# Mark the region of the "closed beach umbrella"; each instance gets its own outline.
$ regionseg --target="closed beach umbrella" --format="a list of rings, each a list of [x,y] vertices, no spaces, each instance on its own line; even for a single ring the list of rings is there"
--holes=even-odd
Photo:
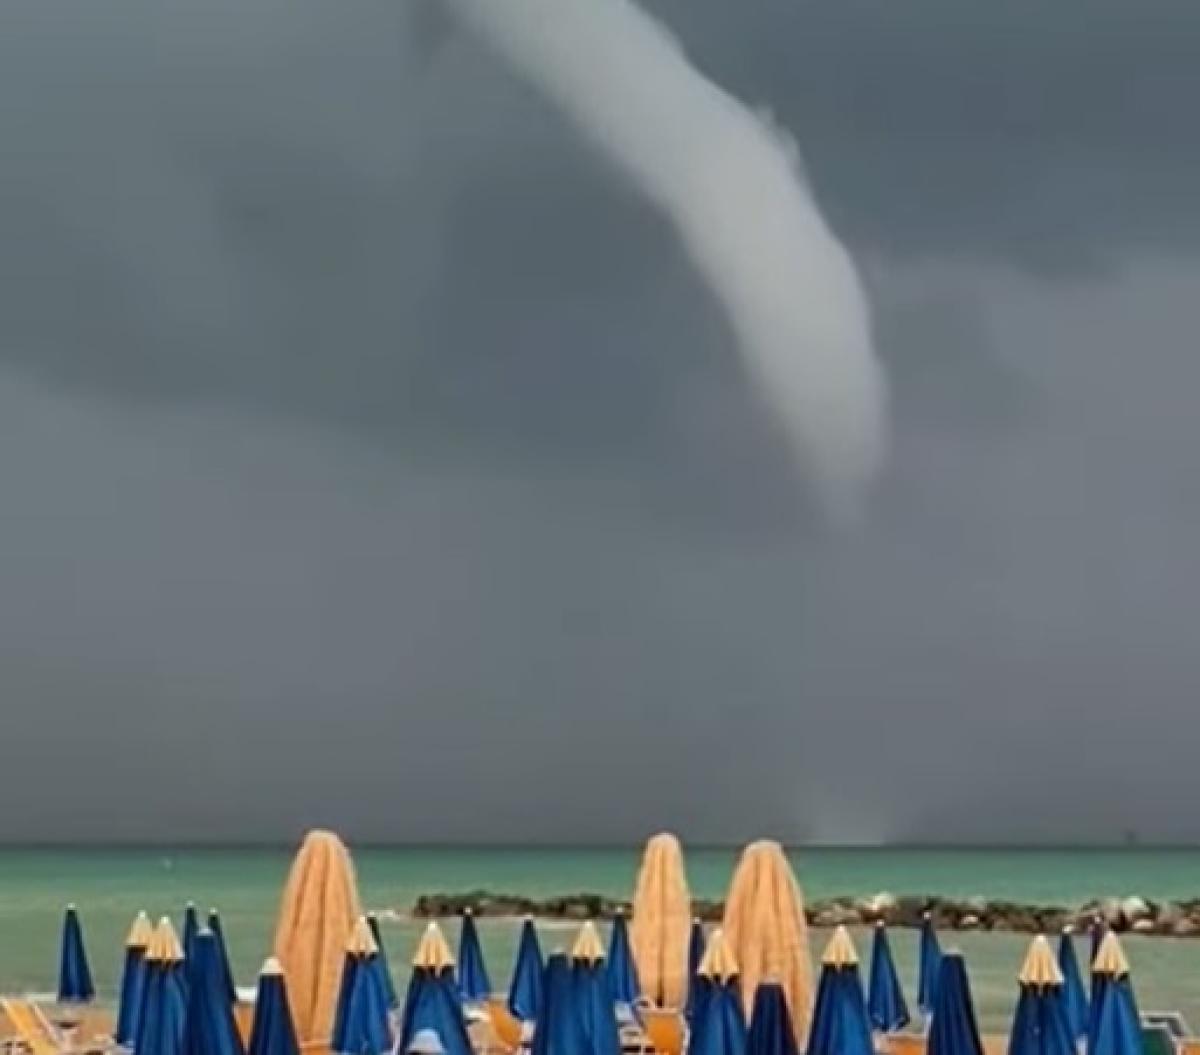
[[[574,977],[576,1006],[592,1055],[620,1055],[621,1047],[614,1000],[604,962],[604,951],[594,925],[589,922],[583,925],[571,953],[571,966]]]
[[[283,968],[279,960],[273,957],[266,961],[260,973],[247,1055],[299,1055],[299,1044],[292,1017]]]
[[[892,954],[885,925],[881,921],[875,926],[870,963],[867,1006],[870,1020],[875,1029],[885,1033],[898,1031],[909,1023],[910,1017]]]
[[[146,965],[145,954],[153,934],[153,928],[145,912],[139,912],[133,923],[126,940],[124,962],[121,977],[117,1017],[114,1029],[114,1039],[123,1046],[131,1047],[134,1041],[145,987]]]
[[[461,923],[458,962],[458,985],[463,1001],[470,1003],[482,1003],[492,994],[491,984],[484,959],[481,945],[473,914],[469,908],[464,911]]]
[[[694,1013],[695,993],[699,976],[698,974],[699,966],[704,954],[706,945],[704,929],[702,921],[697,917],[692,920],[689,936],[688,953],[688,989],[685,1013],[689,1021]]]
[[[1090,950],[1088,963],[1090,968],[1097,958],[1104,937],[1108,930],[1107,924],[1101,915],[1097,914],[1092,917],[1089,927]]]
[[[431,1030],[438,1035],[447,1055],[473,1055],[454,975],[454,960],[447,943],[437,923],[430,923],[418,944],[412,963],[412,971],[402,1014],[398,1047],[401,1052],[407,1051],[417,1034],[424,1030]]]
[[[681,846],[678,839],[670,833],[662,833],[650,839],[646,845],[634,892],[630,939],[642,995],[659,1007],[683,1008],[687,998],[688,980],[688,939],[692,911]]]
[[[544,967],[536,930],[532,918],[526,918],[522,926],[507,1004],[511,1012],[518,1020],[526,1022],[538,1019],[542,1001],[542,987]]]
[[[576,1055],[591,1050],[585,1032],[576,997],[574,980],[570,964],[563,954],[554,954],[547,960],[542,986],[542,1006],[534,1028],[531,1055]]]
[[[383,1055],[391,1046],[386,993],[376,963],[378,951],[366,917],[360,917],[346,946],[344,965],[330,1044],[331,1051],[338,1055]]]
[[[1063,975],[1051,947],[1044,937],[1038,936],[1032,943],[1018,977],[1020,992],[1010,1034],[1009,1055],[1075,1055],[1075,1041],[1068,1023],[1063,997]]]
[[[184,978],[185,967],[182,949],[169,919],[164,917],[155,929],[145,954],[146,970],[145,987],[134,1048],[139,1055],[182,1055],[183,1048],[188,988]]]
[[[66,1004],[82,1004],[91,1002],[96,994],[86,952],[82,927],[75,905],[68,905],[64,917],[61,941],[58,987],[58,1002]]]
[[[185,961],[191,961],[193,954],[195,941],[200,929],[197,911],[194,902],[188,901],[185,907],[180,938]]]
[[[376,947],[375,967],[380,976],[380,980],[387,999],[387,1007],[392,1010],[400,1006],[386,951],[382,938],[382,933],[377,915],[373,912],[366,915],[367,922]]]
[[[1093,967],[1093,989],[1087,1048],[1089,1055],[1143,1055],[1143,1046],[1139,1013],[1130,977],[1129,966],[1115,933],[1108,931],[1103,937]]]
[[[935,1005],[942,956],[931,914],[927,912],[923,915],[919,944],[918,971],[918,1005],[923,1013],[931,1014]]]
[[[1058,950],[1058,964],[1063,976],[1062,998],[1067,1019],[1073,1038],[1082,1038],[1087,1036],[1089,1013],[1089,1005],[1087,992],[1084,986],[1070,927],[1065,927],[1061,933]]]
[[[779,983],[772,981],[761,981],[756,989],[747,1038],[747,1055],[799,1055],[795,1028],[791,1018],[784,989]]]
[[[858,965],[858,958],[849,934],[844,927],[838,926],[822,955],[822,969],[815,1001],[807,1048],[807,1055],[873,1055],[871,1032]]]
[[[607,961],[610,985],[617,1005],[632,1006],[639,998],[641,994],[629,939],[628,928],[624,911],[619,910],[612,924]]]
[[[736,962],[724,939],[723,931],[718,927],[712,932],[697,971],[698,976],[697,997],[694,1003],[692,1027],[688,1037],[687,1055],[746,1055],[747,1030],[743,1008],[738,990]]]
[[[811,1013],[813,979],[802,893],[782,848],[776,842],[762,841],[749,845],[743,853],[732,880],[726,904],[723,929],[740,969],[740,981],[745,1007],[752,1007],[756,989],[761,980],[770,979],[780,984],[788,1001],[791,1019],[799,1039],[806,1035]]]
[[[927,1055],[984,1055],[964,961],[960,952],[950,951],[940,957],[940,964],[927,1046]]]
[[[207,928],[198,932],[193,941],[192,957],[188,964],[189,978],[183,1048],[183,1055],[245,1055],[229,999],[220,946],[213,932]]]
[[[361,913],[353,862],[344,844],[332,832],[314,831],[307,835],[295,859],[282,894],[274,942],[275,955],[286,974],[294,1024],[300,1044],[327,1043],[331,1035],[347,942]]]
[[[207,924],[215,939],[217,944],[222,976],[227,999],[231,1005],[237,1002],[237,990],[221,919],[216,908],[210,908]]]

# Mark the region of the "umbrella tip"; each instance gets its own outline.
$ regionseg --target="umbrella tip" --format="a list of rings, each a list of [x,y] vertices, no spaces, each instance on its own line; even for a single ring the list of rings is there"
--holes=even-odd
[[[281,963],[277,957],[270,957],[265,960],[259,974],[266,976],[282,976],[284,972]]]
[[[875,922],[875,927],[878,929],[883,929],[885,926],[885,921],[882,919],[877,919]]]
[[[66,906],[66,911],[71,912],[76,911],[76,904],[73,902],[69,902]]]
[[[469,917],[473,915],[473,908],[469,905],[463,906],[463,911],[462,913],[464,917]]]

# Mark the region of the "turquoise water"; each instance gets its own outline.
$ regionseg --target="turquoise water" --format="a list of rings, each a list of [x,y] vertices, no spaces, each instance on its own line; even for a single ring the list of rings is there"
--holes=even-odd
[[[124,934],[136,910],[179,917],[186,900],[220,907],[239,980],[248,985],[269,948],[275,908],[292,854],[284,849],[231,850],[0,850],[0,990],[41,992],[53,987],[61,911],[68,901],[80,906],[98,985],[110,995],[115,985]],[[1094,897],[1136,894],[1153,899],[1200,897],[1200,851],[981,850],[847,849],[800,849],[791,858],[808,898],[878,893],[972,896],[1075,905]],[[618,896],[630,894],[639,860],[636,849],[500,849],[366,848],[354,852],[365,906],[405,913],[420,893],[482,889],[539,896],[586,891]],[[1127,946],[1144,1008],[1179,1007],[1200,1028],[1200,940],[1130,938]],[[999,1026],[1011,1010],[1014,976],[1027,939],[1003,934],[959,934],[950,939],[967,955],[980,1014],[991,1029]],[[721,897],[728,882],[736,851],[700,848],[688,852],[689,883],[697,897]],[[495,984],[503,984],[513,952],[514,927],[507,921],[484,920],[480,928]],[[384,921],[384,939],[398,974],[421,927],[411,921]],[[897,932],[893,943],[907,982],[914,978],[915,942],[911,933]],[[545,925],[547,947],[569,942],[570,931]]]

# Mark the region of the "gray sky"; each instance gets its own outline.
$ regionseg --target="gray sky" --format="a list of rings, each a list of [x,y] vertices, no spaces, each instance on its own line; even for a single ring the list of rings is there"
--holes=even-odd
[[[332,823],[358,839],[630,840],[667,824],[695,840],[774,836],[823,840],[1199,838],[1195,745],[1200,734],[1200,354],[1199,7],[1191,0],[1069,0],[964,6],[960,0],[673,0],[651,4],[707,72],[795,134],[817,196],[863,268],[894,393],[894,448],[863,527],[842,535],[826,531],[744,372],[723,319],[662,221],[551,110],[426,3],[310,0],[8,0],[0,20],[0,677],[3,711],[0,838],[288,838],[307,824]]]

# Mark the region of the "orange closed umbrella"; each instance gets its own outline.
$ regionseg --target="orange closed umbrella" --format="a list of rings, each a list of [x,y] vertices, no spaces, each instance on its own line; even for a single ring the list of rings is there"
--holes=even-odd
[[[294,861],[281,898],[274,945],[275,954],[288,978],[287,992],[300,1044],[326,1044],[330,1039],[347,945],[361,912],[354,868],[348,849],[335,834],[325,831],[312,831],[306,837]]]
[[[810,1021],[813,989],[812,969],[802,894],[781,846],[773,841],[758,841],[746,847],[735,871],[727,898],[723,924],[724,936],[740,969],[740,979],[747,1015],[752,1007],[757,986],[764,981],[777,981],[783,988],[799,1043],[803,1047]]]
[[[630,928],[630,942],[643,995],[660,1007],[682,1008],[687,997],[688,981],[687,951],[692,914],[681,845],[674,835],[663,833],[650,838],[646,846],[635,890]]]

